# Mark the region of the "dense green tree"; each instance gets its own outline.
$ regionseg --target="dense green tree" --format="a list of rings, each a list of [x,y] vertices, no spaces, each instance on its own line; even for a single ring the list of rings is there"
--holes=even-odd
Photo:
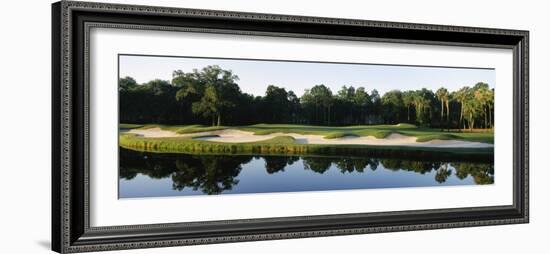
[[[199,102],[194,102],[192,105],[192,113],[199,114],[206,118],[212,118],[212,125],[216,125],[216,116],[217,118],[217,125],[220,125],[221,118],[221,114],[220,110],[221,106],[221,101],[218,97],[218,93],[215,87],[209,84],[205,90]]]
[[[479,111],[483,117],[484,118],[483,125],[484,128],[490,128],[490,123],[489,125],[488,120],[490,117],[490,110],[491,106],[494,101],[493,96],[494,98],[494,96],[487,83],[479,82],[474,87],[474,96],[479,108]]]
[[[314,96],[311,94],[310,89],[305,89],[304,93],[300,98],[300,102],[303,108],[305,120],[306,123],[310,124],[314,124],[321,123],[317,120],[319,119],[318,114],[319,100],[316,100]]]
[[[135,89],[137,86],[138,85],[135,79],[127,76],[128,77],[126,77],[119,79],[119,92],[127,91]]]
[[[383,118],[385,123],[394,124],[399,123],[402,109],[404,108],[404,105],[402,97],[402,92],[398,90],[394,90],[387,92],[383,95],[382,99],[383,111]]]
[[[334,102],[332,92],[327,86],[321,84],[313,86],[311,89],[305,91],[305,92],[301,99],[305,104],[309,104],[314,106],[315,110],[315,115],[314,120],[330,125],[330,109]]]
[[[487,97],[486,100],[487,103],[489,120],[488,125],[489,128],[493,128],[493,120],[494,104],[495,100],[494,95],[494,89],[490,89],[485,96]]]
[[[433,92],[425,88],[423,88],[414,92],[413,99],[413,104],[415,105],[416,119],[420,125],[424,125],[429,124],[432,118],[432,105],[434,96]]]
[[[449,119],[449,93],[447,89],[443,87],[442,87],[437,90],[436,95],[441,105],[441,112],[440,125],[442,125],[445,109],[445,106],[447,109],[447,123]]]
[[[199,73],[196,69],[193,73],[184,73],[178,70],[174,74],[173,83],[180,87],[175,97],[180,100],[185,99],[189,99],[193,101],[192,106],[192,112],[201,116],[212,119],[212,125],[221,125],[223,116],[230,113],[234,109],[241,94],[239,86],[235,83],[239,78],[230,71],[221,69],[218,65],[204,67]]]
[[[337,104],[341,107],[340,111],[341,121],[344,123],[349,124],[353,123],[354,116],[354,112],[356,108],[360,108],[360,106],[356,106],[355,102],[355,98],[356,94],[354,86],[343,86],[337,93],[336,98]]]
[[[411,123],[410,114],[410,110],[412,105],[414,105],[414,92],[412,91],[406,91],[402,93],[402,97],[403,105],[406,107],[407,111],[407,122],[410,123]]]
[[[425,88],[413,91],[404,91],[394,90],[381,94],[375,89],[369,92],[361,86],[344,85],[334,94],[329,87],[323,84],[314,85],[310,89],[306,89],[300,98],[292,91],[284,89],[283,84],[267,86],[264,96],[255,96],[241,92],[238,82],[239,78],[230,70],[225,70],[218,66],[214,65],[189,72],[179,70],[173,71],[171,82],[163,80],[154,80],[141,84],[131,77],[119,78],[120,121],[126,123],[192,124],[233,125],[244,125],[262,123],[290,123],[327,125],[379,124],[383,123],[394,124],[404,122],[433,127],[454,126],[460,129],[493,128],[494,118],[494,90],[489,88],[487,83],[479,82],[470,87],[466,86],[456,91],[450,91],[442,86],[435,92]]]
[[[468,100],[470,93],[470,88],[466,86],[464,87],[463,87],[454,93],[454,100],[455,100],[459,103],[460,107],[460,115],[458,123],[458,128],[461,128],[461,126],[464,126],[465,129],[465,124],[463,120],[464,118],[464,105],[467,100]]]
[[[373,104],[372,101],[371,97],[368,93],[364,87],[359,87],[358,89],[357,87],[355,94],[353,98],[353,102],[355,107],[358,108],[359,115],[358,119],[359,120],[354,123],[365,124],[367,123],[367,115],[369,111]]]
[[[333,98],[332,91],[328,87],[323,84],[319,85],[317,85],[313,87],[312,86],[311,92],[313,96],[317,99],[318,104],[323,106],[326,110],[326,116],[324,111],[323,113],[324,117],[322,118],[326,120],[327,125],[330,125],[331,113],[331,107],[333,104]]]
[[[379,122],[380,120],[382,104],[381,99],[379,92],[375,89],[373,89],[370,94],[369,99],[370,97],[370,102],[369,104],[371,105],[370,110],[369,119],[367,123],[370,124]]]
[[[473,130],[475,123],[475,117],[482,112],[479,110],[481,109],[481,105],[478,101],[471,99],[474,95],[474,91],[470,89],[467,94],[468,99],[463,102],[462,105],[464,117],[469,129]]]
[[[300,121],[299,117],[302,111],[301,110],[300,100],[295,93],[291,90],[289,90],[287,94],[288,105],[289,109],[288,110],[291,123],[299,123]]]
[[[291,107],[289,99],[289,93],[283,88],[272,85],[269,85],[266,90],[265,96],[263,97],[264,105],[262,108],[263,110],[263,114],[265,114],[267,123],[273,123],[288,122],[290,119],[290,113]]]

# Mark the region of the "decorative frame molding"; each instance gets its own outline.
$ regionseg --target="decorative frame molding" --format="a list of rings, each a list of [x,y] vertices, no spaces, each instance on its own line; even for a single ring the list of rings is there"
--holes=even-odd
[[[129,5],[65,1],[52,4],[52,250],[66,253],[203,244],[244,241],[251,241],[386,232],[509,224],[528,223],[529,219],[529,106],[528,88],[529,78],[529,31],[405,23],[312,17],[220,11]],[[94,27],[238,34],[269,36],[370,41],[435,45],[514,49],[514,201],[512,206],[477,207],[388,212],[219,221],[103,227],[90,227],[89,220],[88,114],[89,110],[88,78],[89,30]]]

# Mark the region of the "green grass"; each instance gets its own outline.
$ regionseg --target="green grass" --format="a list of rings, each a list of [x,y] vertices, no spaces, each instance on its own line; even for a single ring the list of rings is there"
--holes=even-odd
[[[431,135],[424,135],[417,137],[417,142],[426,142],[432,140],[458,140],[462,139],[458,136],[451,134],[435,134]]]
[[[253,131],[254,135],[268,135],[276,132],[272,130],[255,130]]]
[[[197,134],[199,135],[193,135],[192,137],[193,139],[206,138],[212,138],[221,137],[218,135],[211,135],[207,134],[203,135]]]
[[[213,131],[226,129],[228,127],[218,126],[209,126],[195,125],[191,125],[193,126],[188,126],[178,127],[175,131],[176,133],[181,134],[197,133],[200,132]]]
[[[460,140],[493,143],[494,139],[493,132],[446,132],[439,129],[421,128],[409,124],[391,125],[362,125],[341,127],[327,126],[269,124],[261,124],[246,126],[224,126],[180,125],[174,126],[150,124],[139,125],[131,124],[120,124],[121,129],[140,128],[144,129],[153,128],[159,128],[180,133],[198,133],[188,137],[156,138],[145,138],[141,136],[125,133],[121,133],[119,137],[119,143],[121,147],[133,150],[163,153],[214,154],[262,154],[285,155],[306,155],[357,156],[389,157],[440,159],[463,159],[485,161],[493,161],[494,148],[448,148],[362,145],[337,145],[305,144],[298,143],[292,136],[280,135],[264,141],[241,143],[226,143],[195,139],[202,137],[216,137],[217,135],[203,132],[227,129],[228,128],[252,132],[257,135],[266,135],[274,133],[294,133],[306,135],[321,135],[328,139],[339,138],[349,136],[372,136],[378,138],[384,138],[393,133],[416,137],[418,142],[426,142],[432,140]]]
[[[259,124],[255,125],[231,127],[242,130],[252,132],[256,135],[266,135],[274,133],[295,133],[305,135],[321,135],[327,138],[337,138],[347,136],[372,136],[378,138],[384,138],[393,133],[417,137],[419,142],[425,142],[436,139],[449,140],[459,140],[479,142],[490,143],[494,143],[494,136],[493,132],[451,132],[441,131],[440,129],[422,128],[417,127],[411,124],[387,125],[361,125],[340,127],[326,126],[296,125],[278,124]]]
[[[241,153],[239,154],[256,153],[260,154],[267,153],[285,154],[288,153],[305,153],[305,149],[307,149],[307,145],[300,145],[296,144],[294,138],[289,136],[279,136],[268,140],[246,143],[228,143],[214,142],[206,140],[198,140],[191,137],[157,138],[146,138],[132,134],[121,134],[119,137],[119,143],[121,147],[134,150],[158,152],[189,153]]]
[[[358,130],[354,132],[360,136],[372,136],[376,138],[384,138],[388,136],[393,133],[397,133],[397,131],[392,129],[371,129],[365,128],[367,129]]]
[[[303,125],[281,124],[260,124],[245,126],[215,126],[193,125],[185,125],[131,124],[120,124],[120,129],[142,128],[140,129],[158,128],[175,132],[179,134],[187,134],[228,129],[228,128],[252,132],[256,135],[266,135],[276,133],[293,133],[305,135],[320,135],[328,139],[332,139],[350,136],[372,136],[376,138],[384,138],[394,133],[416,137],[418,142],[426,142],[432,140],[459,140],[490,143],[494,143],[494,132],[459,132],[457,131],[449,132],[438,129],[419,127],[409,124],[387,125],[361,125],[338,127],[340,126],[323,126]],[[276,144],[280,142],[288,144],[290,136],[285,138],[260,141],[264,143]],[[185,141],[181,140],[177,142],[189,142],[187,138]]]
[[[212,154],[259,154],[282,155],[321,155],[344,156],[390,157],[440,159],[463,159],[483,161],[493,161],[493,148],[444,148],[384,146],[356,145],[334,145],[298,144],[292,136],[278,136],[268,140],[244,143],[228,143],[216,142],[205,140],[197,140],[190,137],[158,138],[146,138],[137,135],[124,133],[119,136],[119,143],[121,147],[132,150],[162,153]]]
[[[258,125],[243,126],[235,127],[241,130],[253,132],[256,135],[266,135],[276,133],[293,133],[305,135],[321,135],[328,139],[338,138],[348,136],[373,136],[377,138],[383,138],[394,132],[410,129],[412,130],[417,129],[416,126],[408,124],[392,125],[361,125],[340,127],[326,126],[298,125],[276,124],[256,124]]]
[[[294,138],[291,136],[279,136],[266,140],[254,142],[249,143],[251,144],[272,144],[283,145],[294,144],[296,143]]]
[[[330,134],[324,136],[325,139],[331,139],[347,137],[358,137],[360,136],[354,133],[344,132],[337,131],[339,132],[335,132],[329,133]]]
[[[459,140],[477,142],[487,143],[494,144],[494,134],[491,130],[491,132],[447,132],[437,129],[423,128],[419,128],[415,130],[408,130],[398,131],[398,133],[405,135],[417,137],[417,142],[424,142],[437,139],[444,140]]]
[[[221,130],[228,128],[223,126],[215,126],[193,125],[173,125],[151,124],[144,124],[140,125],[136,124],[122,124],[118,125],[120,129],[132,129],[136,128],[143,129],[159,128],[163,130],[170,131],[180,134],[188,134],[202,132],[210,131]],[[124,128],[129,126],[133,128]]]
[[[144,127],[144,125],[136,124],[119,124],[119,129],[129,129],[140,128]]]

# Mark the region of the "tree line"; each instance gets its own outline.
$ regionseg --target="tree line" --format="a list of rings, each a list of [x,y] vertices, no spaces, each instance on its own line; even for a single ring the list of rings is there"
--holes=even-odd
[[[386,124],[409,123],[425,126],[454,129],[494,128],[494,89],[489,88],[487,83],[479,82],[471,87],[465,86],[454,92],[442,87],[435,91],[425,88],[407,91],[393,90],[382,95],[375,89],[369,91],[363,86],[344,85],[337,91],[333,91],[325,84],[317,84],[308,89],[299,98],[293,91],[274,85],[268,85],[264,96],[255,96],[242,92],[238,84],[239,77],[232,72],[213,65],[192,72],[174,71],[171,81],[161,80],[153,80],[140,85],[131,77],[119,78],[120,121],[126,123],[191,124],[220,125],[245,125],[261,123],[294,124],[305,124],[331,126],[371,124]]]

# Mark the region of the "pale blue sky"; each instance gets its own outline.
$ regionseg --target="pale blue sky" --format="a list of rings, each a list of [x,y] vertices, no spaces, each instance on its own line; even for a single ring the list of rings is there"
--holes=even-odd
[[[455,91],[464,86],[472,86],[478,82],[487,82],[491,88],[495,88],[495,70],[487,69],[428,67],[390,65],[344,64],[304,62],[218,59],[174,57],[142,56],[120,55],[119,64],[120,77],[131,76],[139,83],[144,83],[154,79],[161,79],[171,81],[173,70],[181,70],[185,72],[190,72],[194,69],[200,69],[209,65],[218,65],[222,68],[231,70],[241,79],[237,82],[243,92],[255,95],[264,95],[267,85],[272,84],[295,92],[300,97],[305,90],[317,84],[327,85],[335,94],[343,85],[356,87],[363,86],[369,91],[376,88],[382,95],[389,90],[398,89],[403,91],[427,88],[434,91],[443,86],[451,91]]]

